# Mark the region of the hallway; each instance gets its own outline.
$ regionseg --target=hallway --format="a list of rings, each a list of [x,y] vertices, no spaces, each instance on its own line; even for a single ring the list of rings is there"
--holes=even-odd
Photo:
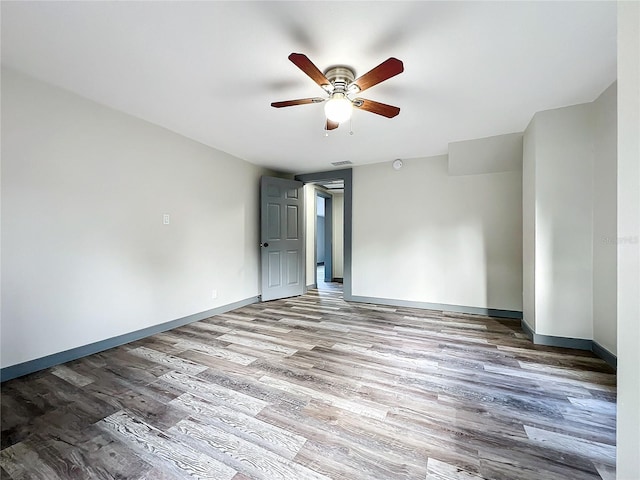
[[[324,277],[325,279],[325,268],[324,264],[317,265],[316,276],[316,282],[318,290],[331,290],[335,291],[337,290],[342,291],[342,283],[338,282],[325,282]]]

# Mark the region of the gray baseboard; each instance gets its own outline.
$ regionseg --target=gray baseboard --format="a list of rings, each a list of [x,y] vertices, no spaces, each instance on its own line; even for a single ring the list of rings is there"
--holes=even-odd
[[[226,305],[178,319],[107,339],[46,356],[0,369],[0,383],[41,370],[128,343],[162,332],[233,310],[259,301],[259,297],[255,296]]]
[[[541,345],[565,348],[584,350],[590,351],[603,360],[613,368],[617,370],[617,357],[605,348],[593,340],[543,335],[535,333],[531,327],[522,319],[521,325],[523,330],[534,344]]]
[[[613,368],[617,371],[617,356],[612,353],[594,340],[592,343],[591,351],[596,355],[605,361]]]
[[[411,301],[373,297],[357,296],[352,296],[347,300],[362,303],[370,303],[383,305],[407,307],[429,310],[433,310],[482,315],[494,317],[518,319],[522,319],[522,311],[517,311],[464,306]]]
[[[534,335],[535,334],[533,330],[527,323],[524,319],[521,319],[521,327],[524,333],[533,341]]]

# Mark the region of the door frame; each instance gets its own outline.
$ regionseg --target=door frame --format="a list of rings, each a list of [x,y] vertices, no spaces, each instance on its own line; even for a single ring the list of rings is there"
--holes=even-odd
[[[329,282],[333,281],[333,228],[332,195],[321,189],[315,189],[316,199],[316,206],[315,213],[316,223],[314,243],[314,263],[316,270],[316,285],[317,283],[317,246],[318,240],[317,217],[317,197],[320,197],[324,199],[325,217],[324,238],[325,260],[324,264],[325,268],[324,282]]]
[[[344,207],[343,224],[344,228],[343,239],[343,250],[344,254],[343,269],[343,296],[345,300],[352,300],[352,182],[352,169],[344,169],[296,175],[294,179],[306,183],[312,183],[320,181],[337,180],[343,180],[344,184]]]

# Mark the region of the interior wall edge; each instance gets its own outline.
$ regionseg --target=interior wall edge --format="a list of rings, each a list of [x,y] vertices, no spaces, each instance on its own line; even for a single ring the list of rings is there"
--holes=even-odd
[[[192,323],[248,305],[259,302],[259,296],[254,296],[236,302],[198,313],[114,337],[31,360],[0,369],[0,383],[16,378],[93,354],[119,346]]]

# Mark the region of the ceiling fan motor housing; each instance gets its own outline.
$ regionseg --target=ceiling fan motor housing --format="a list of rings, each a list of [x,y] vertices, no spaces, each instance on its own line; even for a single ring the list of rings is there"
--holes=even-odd
[[[331,82],[332,87],[330,93],[346,93],[348,87],[355,80],[355,74],[350,68],[343,66],[337,66],[328,69],[325,73],[325,77]]]

